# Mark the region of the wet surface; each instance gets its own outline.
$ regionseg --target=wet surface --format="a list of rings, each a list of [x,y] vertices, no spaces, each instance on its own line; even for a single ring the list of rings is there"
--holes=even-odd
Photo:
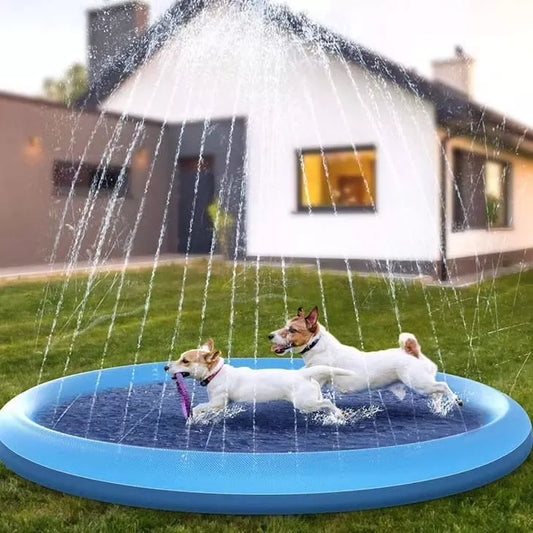
[[[295,414],[291,404],[284,402],[273,402],[257,405],[254,413],[253,404],[232,404],[224,413],[187,423],[181,411],[180,400],[174,383],[156,383],[143,386],[135,386],[130,393],[127,387],[102,391],[95,395],[82,395],[59,404],[43,406],[32,418],[40,424],[61,432],[92,439],[139,446],[221,452],[306,452],[371,448],[425,441],[461,433],[481,426],[483,414],[468,407],[449,406],[449,412],[445,415],[437,413],[427,398],[408,392],[404,400],[400,401],[388,391],[359,394],[335,398],[337,404],[345,414],[344,424],[339,424],[324,414]],[[207,400],[206,388],[188,382],[194,405]]]

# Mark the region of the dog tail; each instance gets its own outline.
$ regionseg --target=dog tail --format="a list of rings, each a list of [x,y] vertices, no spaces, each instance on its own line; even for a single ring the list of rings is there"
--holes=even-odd
[[[351,377],[355,376],[355,373],[349,370],[323,365],[315,365],[317,366],[305,367],[299,370],[306,378],[315,380],[322,386],[327,383],[331,382],[334,377]]]

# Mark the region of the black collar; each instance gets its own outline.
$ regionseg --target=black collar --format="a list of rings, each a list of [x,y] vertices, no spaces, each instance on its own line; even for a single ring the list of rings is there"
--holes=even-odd
[[[301,355],[309,351],[313,348],[314,348],[321,338],[321,336],[319,336],[316,338],[302,350],[299,354],[300,355]]]
[[[223,363],[218,370],[209,376],[204,379],[200,381],[200,385],[203,386],[207,386],[218,374],[222,369],[224,365]]]

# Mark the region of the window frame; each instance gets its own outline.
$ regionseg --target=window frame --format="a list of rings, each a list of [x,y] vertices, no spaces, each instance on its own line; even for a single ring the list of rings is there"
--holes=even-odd
[[[56,182],[56,174],[59,167],[70,167],[73,171],[73,178],[81,165],[80,174],[84,169],[92,174],[91,182],[87,184],[74,184],[73,196],[82,197],[88,197],[93,189],[93,182],[94,176],[99,174],[102,168],[100,165],[88,162],[72,161],[60,159],[55,159],[52,165],[52,187],[53,195],[57,197],[65,197],[69,195],[72,185],[72,178],[67,185],[58,185]],[[130,178],[131,167],[129,165],[124,168],[124,181],[117,194],[118,198],[125,198],[129,196]],[[98,187],[98,195],[112,195],[116,189],[116,184],[112,187],[106,187],[102,186]],[[117,165],[106,165],[106,172],[112,171],[117,174],[117,182],[123,167]]]
[[[451,233],[463,233],[469,231],[484,231],[489,232],[496,231],[508,231],[514,229],[513,206],[513,162],[507,159],[495,156],[488,156],[478,151],[455,147],[452,152],[452,181],[451,185],[452,189],[452,205],[451,228]],[[461,152],[485,159],[484,161],[497,163],[502,165],[504,169],[505,179],[505,197],[505,225],[499,226],[491,226],[487,216],[486,224],[482,227],[465,227],[464,223],[460,226],[456,224],[455,219],[457,204],[457,189],[456,185],[457,165],[457,154]],[[486,186],[484,175],[484,190]]]
[[[295,150],[296,162],[296,214],[306,214],[310,211],[314,213],[321,213],[330,214],[335,212],[340,213],[377,213],[377,186],[378,180],[377,161],[375,166],[374,179],[375,183],[374,186],[373,205],[369,206],[344,206],[340,205],[322,206],[311,206],[301,203],[302,193],[302,163],[301,159],[307,154],[318,155],[339,152],[354,152],[354,147],[356,152],[373,151],[376,153],[376,161],[378,152],[376,144],[366,144],[362,145],[335,146],[324,148],[308,148]]]

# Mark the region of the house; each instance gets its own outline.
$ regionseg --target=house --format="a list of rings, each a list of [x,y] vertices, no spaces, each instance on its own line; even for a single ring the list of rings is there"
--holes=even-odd
[[[0,181],[3,193],[0,197],[0,266],[44,265],[50,262],[64,263],[73,259],[84,261],[124,255],[123,248],[135,222],[149,169],[148,154],[154,151],[161,126],[159,122],[137,119],[131,116],[124,120],[118,115],[90,111],[74,112],[65,106],[36,98],[0,93],[0,162]],[[154,255],[162,217],[168,170],[164,148],[153,170],[153,186],[146,198],[147,208],[137,230],[132,253],[136,255]],[[167,240],[178,240],[172,228],[177,227],[176,213],[170,213]],[[143,127],[132,152],[128,158],[128,148],[142,121]],[[111,218],[102,245],[97,253],[106,214]],[[99,195],[91,202],[87,202],[95,185],[99,185]],[[114,198],[112,191],[119,179],[125,184]]]
[[[180,0],[150,29],[137,32],[109,64],[101,64],[108,55],[93,53],[104,39],[99,29],[105,24],[108,32],[146,20],[144,3],[134,1],[89,12],[92,86],[79,105],[107,117],[137,117],[159,126],[159,133],[144,134],[150,145],[142,146],[149,166],[155,160],[159,175],[145,174],[146,191],[153,195],[151,216],[166,223],[164,252],[209,253],[213,230],[206,209],[214,203],[234,220],[231,248],[240,256],[297,262],[320,262],[325,266],[344,266],[347,260],[354,270],[381,270],[429,274],[444,280],[450,276],[533,259],[533,130],[477,103],[468,94],[472,60],[459,49],[454,59],[434,65],[439,81],[431,81],[281,6],[243,0]],[[158,232],[155,222],[152,231],[132,238],[154,243]],[[171,218],[162,219],[162,205],[170,205]],[[71,159],[73,169],[81,151],[81,144]],[[64,181],[75,189],[72,171]]]

